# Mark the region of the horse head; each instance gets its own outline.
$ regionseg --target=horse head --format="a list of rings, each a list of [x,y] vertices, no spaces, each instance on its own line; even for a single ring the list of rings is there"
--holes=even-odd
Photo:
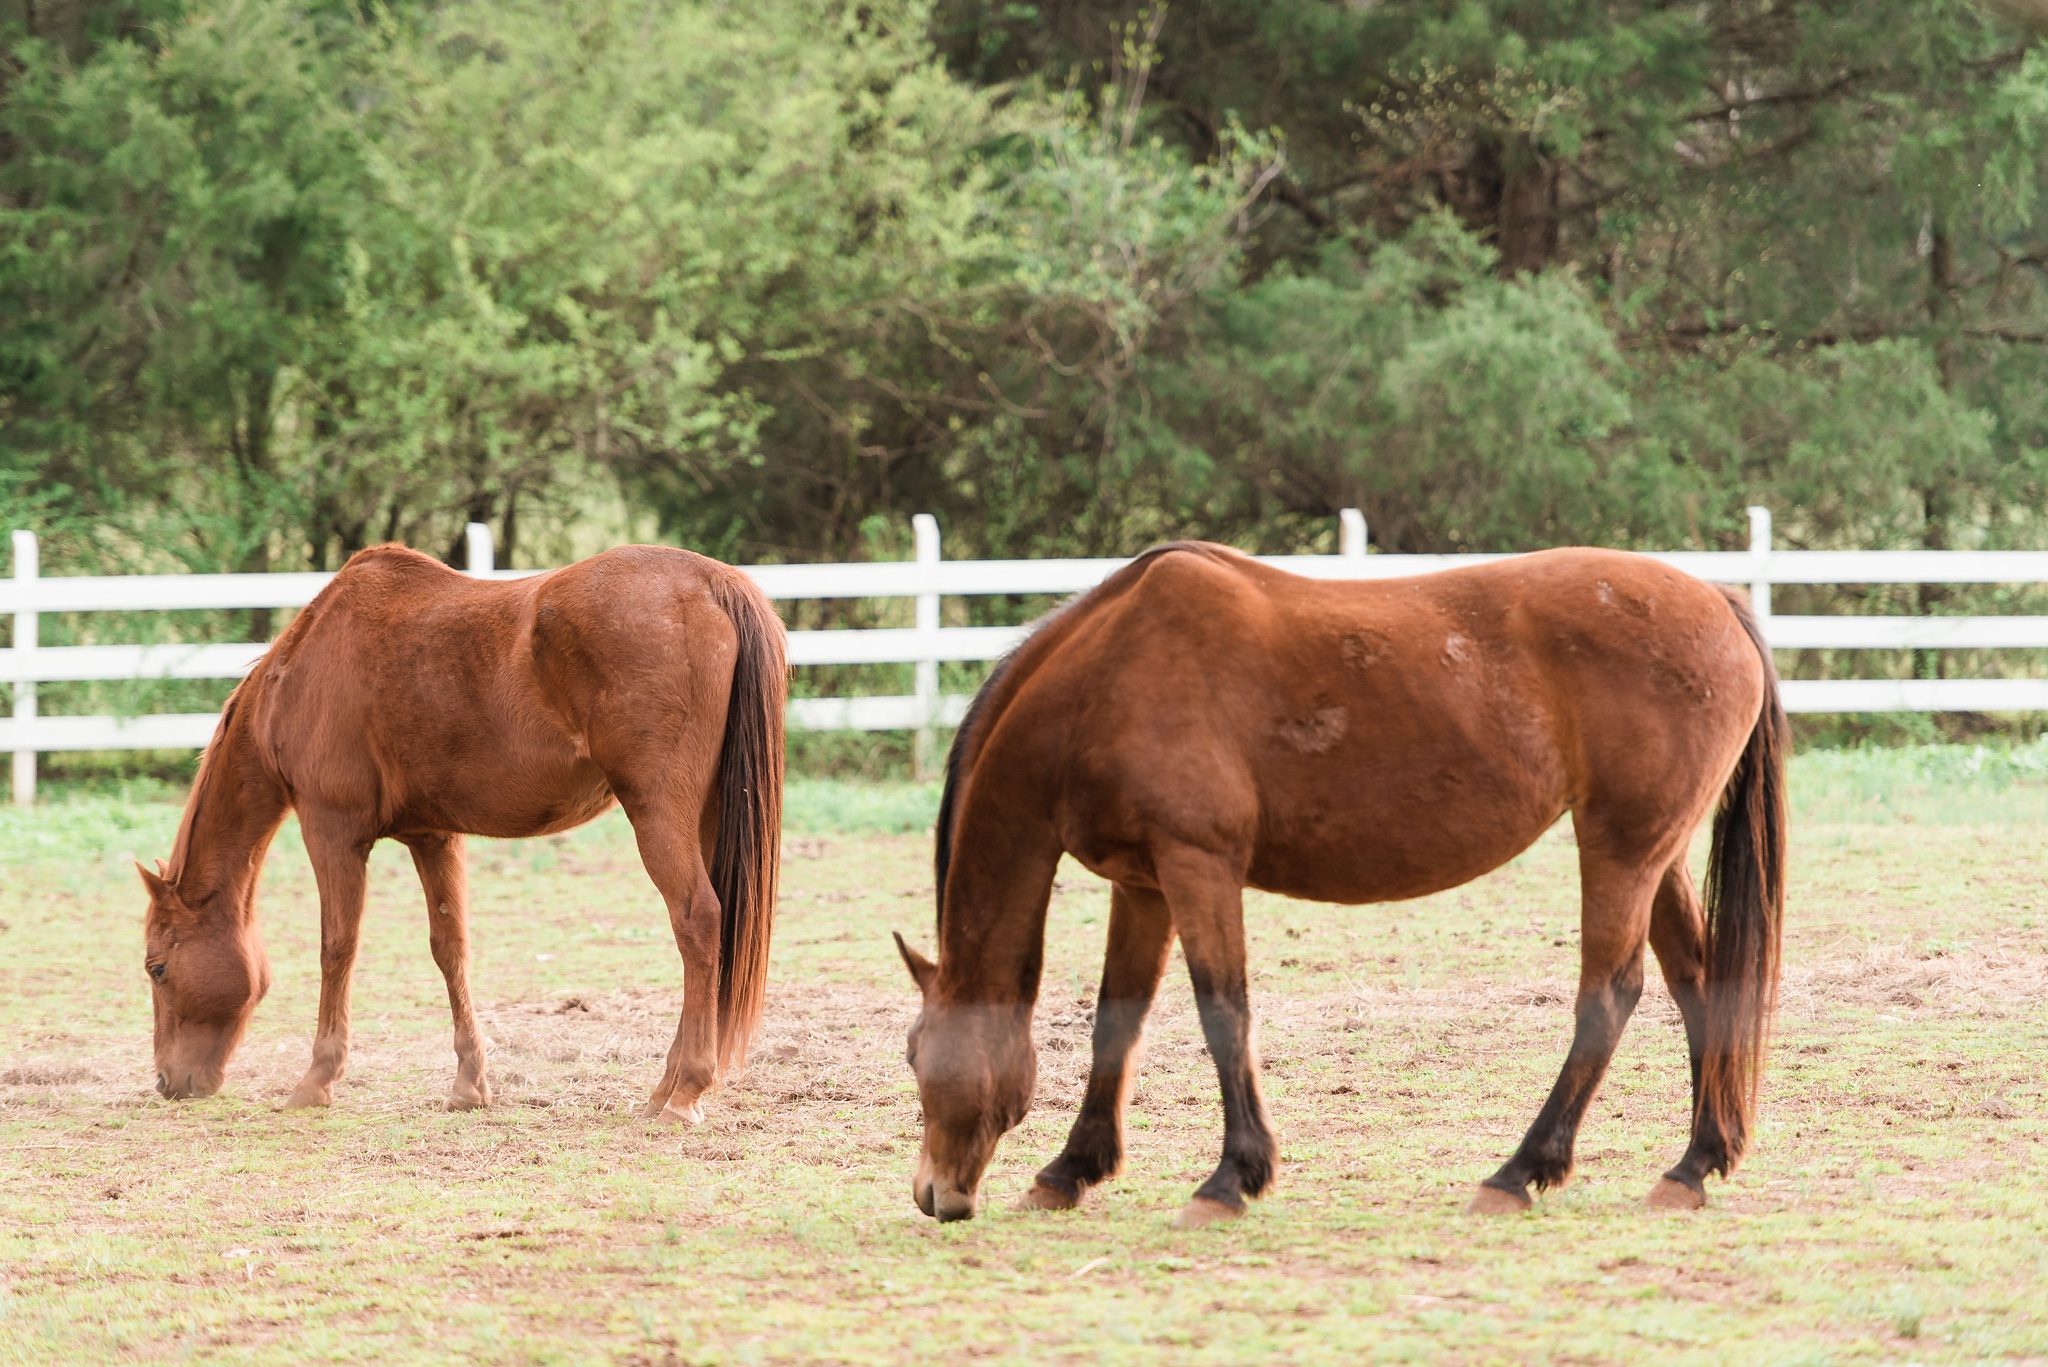
[[[226,1066],[270,984],[269,962],[254,924],[230,898],[188,898],[160,860],[157,872],[136,865],[150,896],[145,921],[145,969],[151,979],[154,1011],[154,1049],[159,1093],[170,1099],[213,1095],[221,1086]]]
[[[917,1080],[924,1119],[923,1143],[912,1191],[920,1211],[945,1222],[973,1217],[979,1183],[1001,1136],[1022,1121],[1029,1109],[1035,1088],[1036,1058],[1030,1036],[1030,1004],[945,1000],[939,990],[940,968],[906,945],[899,934],[896,943],[923,997],[922,1010],[908,1033],[906,1058]]]

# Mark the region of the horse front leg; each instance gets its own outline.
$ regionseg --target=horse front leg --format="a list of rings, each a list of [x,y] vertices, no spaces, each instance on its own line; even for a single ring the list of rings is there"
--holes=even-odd
[[[451,1010],[457,1069],[447,1103],[449,1110],[469,1110],[490,1106],[492,1098],[480,1032],[475,1018],[468,975],[466,840],[461,834],[435,833],[406,839],[425,893],[432,955],[444,977]]]
[[[317,1024],[310,1067],[284,1104],[287,1109],[331,1105],[334,1087],[345,1071],[350,1044],[350,1005],[353,969],[357,955],[366,888],[366,869],[370,840],[358,836],[343,823],[301,811],[301,827],[319,891],[321,907],[321,986]]]
[[[1118,883],[1113,885],[1105,962],[1093,1032],[1093,1065],[1081,1109],[1061,1154],[1041,1172],[1021,1203],[1025,1208],[1057,1210],[1077,1207],[1087,1189],[1117,1174],[1124,1156],[1123,1112],[1146,1020],[1169,956],[1175,928],[1164,897],[1156,891]]]
[[[1262,1093],[1249,999],[1240,874],[1228,862],[1209,854],[1155,854],[1155,865],[1183,947],[1207,1044],[1216,1065],[1224,1110],[1225,1134],[1221,1162],[1175,1221],[1177,1228],[1194,1228],[1242,1214],[1247,1201],[1267,1190],[1275,1173],[1277,1147]]]

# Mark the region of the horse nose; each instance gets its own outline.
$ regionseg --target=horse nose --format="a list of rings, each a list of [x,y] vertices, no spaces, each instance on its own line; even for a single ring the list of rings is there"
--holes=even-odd
[[[934,1183],[927,1178],[916,1183],[914,1189],[914,1196],[917,1206],[923,1214],[929,1217],[935,1216]]]
[[[170,1082],[167,1075],[160,1071],[156,1076],[155,1089],[160,1095],[168,1099],[171,1094]]]
[[[934,1193],[934,1207],[930,1212],[942,1223],[972,1219],[977,1209],[974,1195],[954,1189],[948,1190]]]

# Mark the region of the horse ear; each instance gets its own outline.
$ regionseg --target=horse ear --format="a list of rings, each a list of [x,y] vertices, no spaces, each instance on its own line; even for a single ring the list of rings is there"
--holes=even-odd
[[[161,873],[152,871],[137,861],[136,867],[143,882],[152,899],[159,899],[168,891],[170,886],[166,878]],[[159,870],[165,870],[163,861],[157,860]]]
[[[167,881],[169,877],[169,869],[166,861],[162,858],[158,858],[153,861],[155,863],[158,874]]]
[[[899,951],[921,993],[928,996],[937,977],[937,966],[909,946],[900,934],[892,932]]]

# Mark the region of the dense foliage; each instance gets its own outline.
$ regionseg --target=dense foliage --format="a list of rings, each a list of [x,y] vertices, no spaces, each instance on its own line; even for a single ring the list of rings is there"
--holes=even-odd
[[[336,0],[71,0],[0,8],[0,520],[45,528],[56,559],[179,560],[196,568],[326,567],[385,537],[452,551],[465,519],[490,520],[511,557],[529,564],[568,554],[596,520],[748,560],[899,554],[909,511],[939,512],[954,554],[1110,553],[1186,532],[1276,551],[1328,544],[1336,507],[1363,505],[1382,549],[1508,549],[1558,543],[1731,545],[1746,502],[1768,502],[1794,544],[1871,546],[2048,544],[2044,157],[2048,157],[2048,58],[2013,14],[1950,0],[1714,0],[1695,6],[1494,0],[1182,0],[1166,8],[1059,0],[762,0],[747,6],[615,0],[360,6]]]

